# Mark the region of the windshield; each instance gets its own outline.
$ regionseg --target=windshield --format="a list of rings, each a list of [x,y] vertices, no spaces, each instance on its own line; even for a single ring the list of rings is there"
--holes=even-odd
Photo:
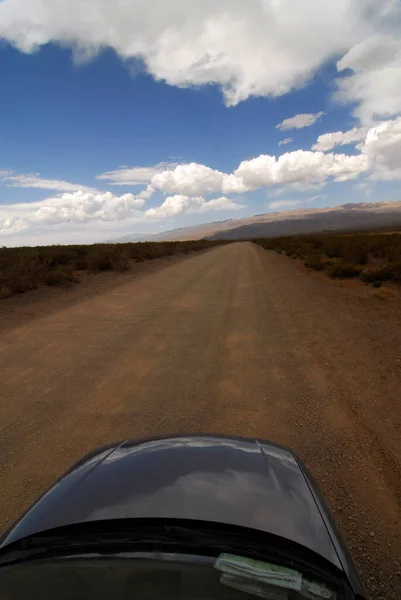
[[[30,600],[34,598],[63,600],[69,598],[79,599],[95,598],[99,600],[120,599],[197,599],[240,600],[257,596],[271,600],[297,600],[325,598],[331,600],[345,600],[343,593],[328,587],[324,583],[310,580],[297,571],[232,555],[221,555],[218,559],[202,556],[155,552],[151,553],[126,553],[116,556],[100,556],[95,554],[77,557],[67,557],[43,561],[36,561],[0,568],[0,597],[12,600]],[[254,563],[252,574],[250,563]]]

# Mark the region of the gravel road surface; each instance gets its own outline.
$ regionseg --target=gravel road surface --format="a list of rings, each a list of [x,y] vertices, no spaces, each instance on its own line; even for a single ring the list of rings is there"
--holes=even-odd
[[[359,292],[319,275],[308,275],[293,261],[247,242],[212,249],[139,277],[127,275],[122,284],[26,322],[17,323],[0,334],[1,395],[0,410],[0,528],[4,529],[57,477],[84,454],[97,446],[121,439],[169,433],[212,432],[262,437],[290,446],[309,466],[333,511],[372,598],[397,599],[401,598],[401,323],[394,303],[374,302]]]

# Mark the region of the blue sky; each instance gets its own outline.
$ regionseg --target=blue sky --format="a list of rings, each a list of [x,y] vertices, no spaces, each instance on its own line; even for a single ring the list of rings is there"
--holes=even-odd
[[[388,0],[386,11],[375,9],[371,0],[340,1],[337,14],[326,0],[307,2],[297,16],[283,0],[279,9],[273,0],[260,0],[257,15],[246,9],[246,0],[223,1],[224,15],[210,2],[173,0],[165,17],[153,23],[152,10],[162,6],[157,0],[149,1],[147,10],[135,0],[111,14],[104,0],[71,1],[69,11],[63,16],[63,2],[46,0],[47,12],[39,9],[39,0],[4,0],[0,5],[0,64],[2,83],[0,122],[0,237],[3,245],[91,242],[118,237],[133,232],[153,232],[193,224],[272,211],[329,206],[349,202],[401,200],[401,45],[394,24],[400,24],[400,3]],[[271,36],[259,30],[262,19],[271,28]],[[315,30],[323,35],[319,43],[309,40]],[[354,11],[356,5],[371,11]],[[313,9],[314,21],[305,12]]]

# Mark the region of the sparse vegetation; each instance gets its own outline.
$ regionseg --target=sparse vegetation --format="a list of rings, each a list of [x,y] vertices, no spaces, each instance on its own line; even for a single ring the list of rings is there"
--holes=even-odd
[[[360,275],[362,268],[361,266],[345,262],[335,262],[325,268],[326,273],[332,278],[350,278],[357,277]]]
[[[385,282],[401,283],[401,233],[356,233],[354,234],[321,234],[252,240],[266,249],[273,250],[290,257],[303,259],[306,267],[314,270],[323,271],[332,278],[345,278],[358,277],[365,282],[379,288]]]
[[[140,262],[171,255],[182,254],[209,248],[227,242],[217,241],[195,240],[197,241],[155,242],[60,246],[8,248],[0,248],[0,299],[5,297],[35,289],[41,286],[60,286],[69,285],[79,281],[79,271],[85,271],[95,273],[103,271],[113,271],[126,272],[134,262]]]

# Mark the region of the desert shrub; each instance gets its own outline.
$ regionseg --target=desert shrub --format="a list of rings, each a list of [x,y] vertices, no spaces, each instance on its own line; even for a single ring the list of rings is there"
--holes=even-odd
[[[395,244],[388,245],[384,252],[385,256],[385,257],[389,262],[396,263],[401,263],[401,244],[399,244],[393,243]],[[399,238],[401,238],[401,235],[398,235]]]
[[[49,263],[50,266],[54,266],[75,265],[75,264],[79,257],[76,250],[67,246],[49,246],[51,247],[41,248],[39,254],[45,258]]]
[[[362,279],[368,283],[387,280],[401,284],[401,233],[388,233],[364,233],[346,234],[328,233],[322,234],[291,236],[276,238],[258,239],[253,241],[268,250],[274,250],[292,257],[301,257],[305,262],[305,266],[319,270],[323,270],[332,277],[354,277],[361,275]],[[379,262],[380,267],[373,267]]]
[[[129,268],[130,261],[130,257],[129,253],[125,250],[120,251],[114,254],[112,260],[114,269],[119,272],[126,272]]]
[[[356,245],[351,246],[345,247],[341,258],[343,258],[345,262],[358,264],[365,265],[368,261],[368,253],[367,249]]]
[[[0,297],[4,297],[34,289],[42,285],[63,285],[77,280],[74,274],[77,270],[86,270],[94,272],[115,270],[122,272],[126,271],[129,267],[131,260],[148,260],[180,253],[186,253],[210,248],[231,242],[223,241],[196,240],[177,242],[155,242],[108,244],[82,245],[9,248],[0,248]]]
[[[320,256],[312,256],[307,258],[306,257],[305,263],[304,263],[307,268],[313,269],[318,271],[322,271],[325,269],[326,265]]]
[[[52,269],[45,273],[43,280],[43,283],[48,286],[59,286],[68,285],[77,282],[78,280],[74,275],[73,271],[71,267],[67,267],[63,268],[58,268]]]
[[[110,254],[106,249],[100,247],[92,249],[88,254],[87,259],[88,268],[94,272],[99,271],[107,271],[113,269],[113,265]]]
[[[44,274],[48,268],[48,262],[45,258],[40,257],[34,252],[26,251],[17,253],[14,261],[1,264],[0,273],[0,295],[5,296],[15,293],[22,293],[37,288],[42,283]]]
[[[75,262],[75,269],[81,271],[88,270],[89,268],[87,256],[79,256]]]
[[[88,251],[86,247],[75,247],[76,259],[75,257],[74,264],[74,268],[77,270],[87,270],[88,268]]]
[[[401,283],[401,261],[399,262],[394,263],[391,265],[392,271],[392,280],[397,283]]]
[[[361,275],[361,279],[362,279],[367,283],[371,283],[387,281],[401,282],[401,263],[396,263],[388,265],[375,269],[365,270]]]
[[[361,279],[367,283],[371,283],[375,282],[388,280],[392,278],[392,270],[391,266],[387,265],[380,268],[367,270],[361,273]]]
[[[114,245],[99,245],[91,248],[91,249],[88,253],[87,260],[88,268],[94,272],[101,271],[109,271],[116,270],[122,272],[128,269],[130,257],[129,253],[122,248],[117,247]]]
[[[344,254],[344,247],[343,240],[333,238],[329,238],[323,247],[323,251],[327,257],[332,258],[341,258]]]
[[[347,278],[358,277],[361,271],[361,267],[347,263],[343,262],[338,262],[331,265],[326,268],[326,272],[330,277],[335,278]]]

